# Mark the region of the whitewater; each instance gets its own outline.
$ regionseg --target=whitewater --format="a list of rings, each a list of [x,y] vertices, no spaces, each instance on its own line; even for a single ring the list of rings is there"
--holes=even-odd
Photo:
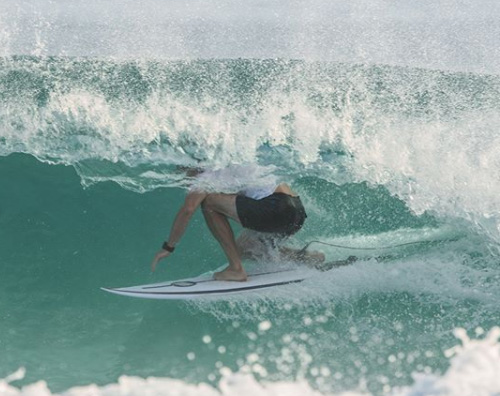
[[[455,2],[364,1],[354,4],[338,1],[238,1],[188,2],[147,0],[143,2],[0,0],[0,315],[0,395],[387,395],[495,396],[500,394],[500,305],[500,42],[500,5],[497,1]],[[148,265],[165,238],[188,189],[200,182],[206,190],[230,192],[267,180],[288,182],[300,196],[309,215],[303,229],[286,243],[299,249],[308,243],[334,261],[357,256],[355,264],[315,275],[300,284],[244,295],[187,302],[142,301],[105,294],[100,288],[152,283],[195,276],[225,266],[225,257],[198,212],[174,254],[152,275]],[[185,176],[184,166],[219,170],[220,178],[201,181]],[[246,262],[247,267],[291,264]]]

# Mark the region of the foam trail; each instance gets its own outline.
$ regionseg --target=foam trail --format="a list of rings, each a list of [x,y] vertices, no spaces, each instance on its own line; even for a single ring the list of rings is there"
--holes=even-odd
[[[450,360],[450,367],[443,376],[420,374],[415,374],[415,385],[395,392],[393,396],[415,396],[419,395],[452,396],[494,396],[500,393],[500,351],[498,340],[500,336],[500,328],[496,327],[492,329],[483,340],[470,340],[464,329],[456,329],[455,334],[462,342],[462,346],[457,346],[446,352],[448,356],[456,355]]]
[[[132,396],[173,394],[183,396],[199,395],[216,396],[244,396],[248,395],[263,396],[292,396],[296,395],[307,396],[368,396],[369,392],[356,390],[344,392],[318,392],[306,380],[272,382],[258,381],[250,372],[262,372],[259,364],[254,362],[253,366],[244,366],[239,373],[234,373],[227,367],[220,367],[221,380],[216,388],[204,383],[194,385],[170,378],[144,378],[121,376],[117,383],[104,386],[91,385],[71,388],[59,394],[52,394],[43,380],[19,389],[11,385],[10,382],[22,379],[24,375],[24,368],[0,381],[0,392],[6,396],[52,395],[71,396]],[[498,341],[500,334],[500,328],[493,328],[484,339],[470,340],[464,329],[456,329],[455,334],[463,343],[445,352],[446,356],[451,357],[450,366],[443,375],[415,373],[412,386],[392,388],[388,384],[383,394],[389,396],[413,396],[422,395],[445,396],[496,396],[500,391],[500,345]],[[320,375],[329,376],[331,372],[323,367]],[[478,329],[480,335],[483,329]]]

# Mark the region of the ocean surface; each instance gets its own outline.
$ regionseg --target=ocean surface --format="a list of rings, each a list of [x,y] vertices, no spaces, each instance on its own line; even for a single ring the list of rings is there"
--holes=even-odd
[[[148,0],[141,2],[0,0],[0,395],[332,395],[408,395],[500,396],[500,93],[500,6],[495,1],[457,2],[363,1],[355,5],[337,1],[247,1],[181,2]],[[286,182],[301,196],[309,216],[303,229],[286,243],[299,248],[314,240],[309,249],[322,251],[330,261],[358,257],[354,264],[318,274],[302,283],[251,294],[187,302],[141,300],[105,294],[99,287],[137,285],[194,276],[225,266],[225,257],[197,212],[176,251],[151,275],[149,263],[168,235],[173,219],[193,181],[180,168],[238,169],[237,173],[210,181],[208,189],[229,192],[270,177]],[[262,267],[295,264],[263,262]]]

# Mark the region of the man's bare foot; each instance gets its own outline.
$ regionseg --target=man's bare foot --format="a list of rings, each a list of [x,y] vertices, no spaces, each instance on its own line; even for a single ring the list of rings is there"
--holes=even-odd
[[[298,261],[307,265],[315,267],[321,264],[325,261],[325,256],[322,252],[316,251],[306,251],[296,256],[297,261]]]
[[[216,272],[214,275],[214,279],[216,280],[229,281],[238,281],[242,282],[247,280],[247,276],[245,271],[242,269],[239,271],[230,269],[230,267],[227,267],[227,268],[220,272]]]
[[[321,252],[317,251],[314,251],[310,252],[306,252],[306,256],[305,256],[308,262],[315,264],[319,264],[324,262],[325,260],[325,255]]]
[[[316,268],[322,271],[326,271],[330,270],[334,268],[338,268],[344,266],[346,266],[352,264],[358,260],[359,259],[355,256],[350,256],[346,259],[344,260],[330,261],[332,262],[323,263],[317,266]]]

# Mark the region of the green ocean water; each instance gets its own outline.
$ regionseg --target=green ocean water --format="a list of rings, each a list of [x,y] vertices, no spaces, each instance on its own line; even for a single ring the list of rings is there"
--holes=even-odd
[[[306,381],[323,393],[359,390],[384,395],[396,386],[411,385],[413,372],[445,373],[450,362],[443,352],[457,343],[451,331],[459,326],[477,335],[499,323],[498,223],[498,134],[500,78],[493,76],[394,67],[279,60],[220,60],[152,62],[98,60],[58,57],[10,57],[0,59],[0,260],[3,266],[0,293],[0,379],[23,365],[28,373],[18,386],[44,379],[54,393],[78,385],[114,383],[120,375],[175,378],[188,384],[204,382],[217,385],[223,367],[250,370],[257,381]],[[138,300],[109,295],[98,289],[102,286],[126,286],[198,275],[224,265],[224,256],[198,212],[174,255],[152,276],[149,263],[165,238],[190,181],[175,167],[189,165],[217,168],[239,163],[269,170],[300,193],[309,216],[304,228],[289,243],[297,247],[316,239],[353,248],[312,245],[334,260],[354,254],[361,258],[355,265],[322,273],[309,282],[269,293],[190,303]]]

